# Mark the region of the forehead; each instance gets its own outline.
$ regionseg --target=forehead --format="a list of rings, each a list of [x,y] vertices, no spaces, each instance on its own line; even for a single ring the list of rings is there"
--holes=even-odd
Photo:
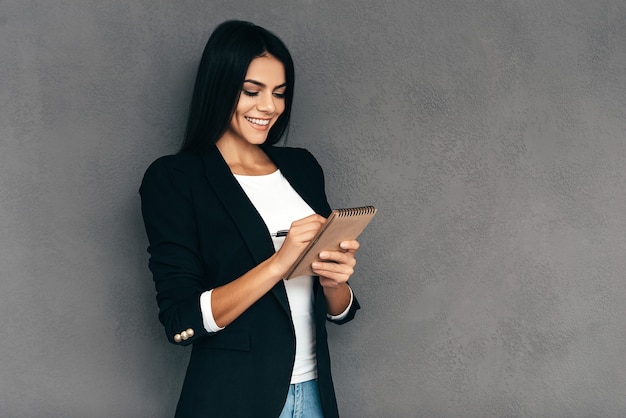
[[[252,80],[263,83],[267,86],[272,87],[278,86],[284,84],[286,81],[284,66],[278,59],[270,55],[264,55],[253,59],[250,63],[245,78],[247,80]]]

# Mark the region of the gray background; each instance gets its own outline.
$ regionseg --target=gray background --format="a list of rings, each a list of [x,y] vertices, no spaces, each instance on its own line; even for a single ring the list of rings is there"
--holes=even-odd
[[[348,326],[329,328],[340,407],[344,417],[603,417],[626,416],[626,192],[626,3],[621,0],[456,0],[238,1],[0,0],[0,417],[167,417],[173,414],[189,351],[169,345],[158,322],[137,191],[144,170],[155,157],[177,151],[196,68],[205,41],[216,24],[227,18],[249,19],[278,33],[290,47],[297,65],[297,92],[289,144],[310,148],[325,169],[332,206],[375,204],[381,212],[362,238],[358,270],[352,282],[364,308]]]

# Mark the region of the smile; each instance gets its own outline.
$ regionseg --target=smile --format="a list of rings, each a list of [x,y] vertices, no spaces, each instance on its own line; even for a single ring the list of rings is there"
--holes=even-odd
[[[256,125],[263,126],[267,126],[270,122],[270,120],[268,119],[261,119],[251,118],[246,116],[245,119],[252,123]]]

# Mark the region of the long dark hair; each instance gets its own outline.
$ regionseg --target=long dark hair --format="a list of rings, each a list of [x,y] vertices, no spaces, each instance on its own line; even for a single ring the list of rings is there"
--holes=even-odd
[[[293,99],[294,81],[294,66],[290,53],[282,41],[273,33],[250,22],[232,20],[222,23],[214,30],[205,47],[199,66],[190,107],[185,136],[180,151],[203,152],[213,145],[224,133],[229,125],[240,95],[249,64],[255,58],[269,53],[284,65],[286,79],[285,102],[285,109],[269,132],[266,143],[274,144],[280,140],[288,127]]]

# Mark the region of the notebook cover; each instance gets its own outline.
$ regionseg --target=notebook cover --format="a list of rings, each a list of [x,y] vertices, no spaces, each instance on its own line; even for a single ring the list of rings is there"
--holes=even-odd
[[[315,275],[311,268],[311,264],[318,258],[321,251],[328,250],[341,250],[339,245],[342,241],[353,240],[357,238],[373,218],[378,210],[372,206],[340,209],[333,210],[324,224],[288,272],[285,278],[288,279],[304,275]]]

